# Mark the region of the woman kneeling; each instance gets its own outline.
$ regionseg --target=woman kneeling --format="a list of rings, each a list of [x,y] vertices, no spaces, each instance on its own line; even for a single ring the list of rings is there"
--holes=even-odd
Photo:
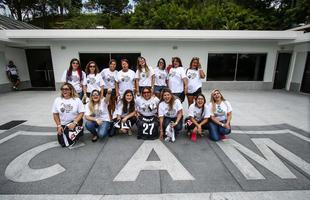
[[[202,94],[198,94],[196,98],[195,103],[191,104],[188,111],[189,112],[189,116],[187,122],[186,120],[186,125],[192,141],[196,141],[197,137],[197,134],[203,136],[203,130],[208,128],[207,124],[210,117],[210,113],[207,105],[205,104],[206,102],[205,96]]]
[[[183,116],[183,108],[180,100],[173,95],[170,89],[166,88],[164,90],[163,88],[161,102],[159,105],[158,114],[159,112],[160,128],[160,138],[163,139],[165,131],[167,136],[171,134],[169,133],[168,135],[166,130],[170,130],[166,127],[170,126],[173,130],[176,135],[182,130],[183,124],[182,120]],[[171,136],[167,137],[170,141],[174,142],[175,138]]]

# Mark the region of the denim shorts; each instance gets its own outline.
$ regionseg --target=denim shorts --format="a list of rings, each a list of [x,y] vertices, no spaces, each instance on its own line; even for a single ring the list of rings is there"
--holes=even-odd
[[[154,89],[154,93],[161,93],[161,91],[167,86],[156,86],[155,84]]]

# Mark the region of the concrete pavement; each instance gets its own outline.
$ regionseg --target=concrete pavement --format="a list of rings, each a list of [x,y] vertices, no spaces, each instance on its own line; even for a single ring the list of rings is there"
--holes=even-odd
[[[166,143],[158,140],[152,141],[144,141],[138,140],[133,136],[120,135],[102,140],[96,143],[90,141],[91,136],[86,133],[80,142],[81,146],[70,150],[59,147],[55,141],[55,127],[51,113],[51,108],[53,101],[60,92],[27,91],[1,94],[0,101],[0,125],[13,120],[27,120],[26,122],[7,130],[0,130],[0,199],[64,199],[68,198],[83,199],[206,199],[278,199],[309,199],[310,183],[310,158],[309,95],[274,90],[272,91],[222,91],[225,98],[231,102],[233,109],[233,131],[229,140],[215,143],[209,140],[206,136],[198,139],[196,143],[191,142],[185,135],[178,136],[176,143]],[[129,179],[136,173],[134,180]]]

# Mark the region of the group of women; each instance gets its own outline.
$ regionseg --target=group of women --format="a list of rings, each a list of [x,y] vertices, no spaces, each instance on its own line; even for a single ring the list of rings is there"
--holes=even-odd
[[[194,142],[197,138],[197,134],[203,136],[203,130],[208,128],[210,138],[215,141],[222,139],[231,131],[230,123],[232,115],[232,108],[230,103],[225,99],[218,89],[211,92],[210,104],[208,103],[201,90],[202,84],[201,80],[206,76],[197,57],[192,58],[188,69],[184,69],[180,58],[176,57],[172,58],[172,64],[166,67],[166,63],[164,59],[160,58],[155,69],[147,65],[145,57],[138,57],[136,71],[129,69],[129,63],[127,59],[121,59],[122,70],[116,71],[116,60],[112,59],[109,63],[109,68],[105,68],[100,73],[96,63],[92,60],[87,64],[84,72],[81,70],[79,59],[72,59],[70,63],[69,69],[65,70],[62,77],[63,84],[61,88],[61,96],[55,99],[52,111],[57,128],[57,134],[62,135],[65,127],[73,129],[77,126],[83,124],[83,115],[85,119],[85,127],[93,134],[92,141],[94,142],[108,135],[112,136],[117,132],[132,135],[132,127],[135,123],[138,128],[137,139],[164,139],[171,128],[176,136],[183,128],[183,120],[188,134]],[[185,113],[182,104],[185,99],[187,97],[189,107],[187,116]],[[82,100],[88,99],[86,105],[83,105]],[[174,138],[167,137],[167,139],[173,142]]]

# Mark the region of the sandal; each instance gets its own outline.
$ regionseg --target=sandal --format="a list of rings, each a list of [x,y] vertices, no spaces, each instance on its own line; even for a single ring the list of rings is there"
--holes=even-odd
[[[98,137],[97,136],[93,136],[92,141],[92,142],[96,142],[98,139]]]

